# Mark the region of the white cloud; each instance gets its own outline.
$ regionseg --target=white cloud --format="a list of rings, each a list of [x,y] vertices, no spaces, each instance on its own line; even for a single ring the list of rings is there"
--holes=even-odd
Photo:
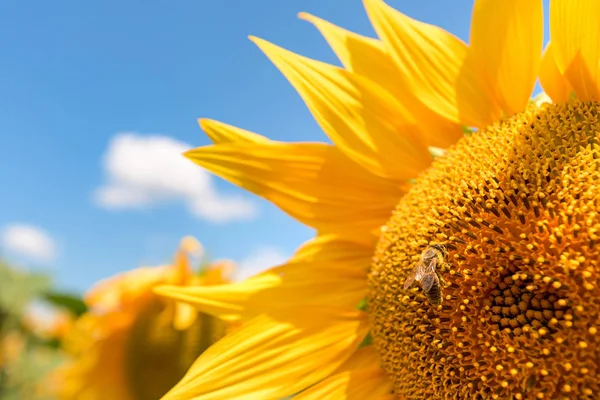
[[[190,212],[199,217],[214,222],[226,222],[236,220],[247,220],[255,217],[257,211],[253,203],[243,197],[224,195],[216,190],[212,177],[205,171],[181,155],[192,146],[166,136],[156,135],[142,135],[130,132],[117,134],[112,140],[103,160],[105,171],[107,175],[107,182],[95,192],[95,200],[101,206],[108,209],[142,208],[170,201],[183,201]]]
[[[49,262],[55,259],[57,252],[56,245],[54,241],[47,232],[35,226],[23,224],[13,224],[4,228],[2,234],[2,246],[7,251],[34,261],[43,262]]]
[[[242,280],[270,268],[285,263],[289,257],[284,252],[277,248],[268,246],[263,247],[259,247],[242,260],[238,265],[238,269],[236,275],[236,279]]]

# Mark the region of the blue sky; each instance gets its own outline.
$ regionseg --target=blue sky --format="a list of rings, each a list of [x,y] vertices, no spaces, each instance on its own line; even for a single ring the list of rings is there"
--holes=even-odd
[[[209,143],[195,121],[200,117],[210,117],[284,141],[326,140],[293,88],[246,37],[251,33],[301,54],[332,63],[338,63],[315,27],[297,18],[297,12],[306,11],[362,34],[374,35],[360,1],[336,0],[168,1],[71,1],[49,2],[40,0],[31,2],[5,1],[0,14],[0,137],[0,181],[5,193],[0,198],[0,230],[23,224],[43,229],[57,247],[35,257],[25,257],[5,244],[1,255],[15,262],[52,271],[61,288],[83,291],[97,280],[127,269],[168,262],[182,236],[194,235],[203,243],[211,257],[244,261],[250,269],[261,257],[268,261],[291,254],[300,243],[310,238],[313,233],[273,206],[222,181],[212,177],[211,189],[222,199],[238,198],[254,210],[239,221],[210,221],[190,208],[188,201],[195,193],[172,194],[171,200],[118,209],[99,205],[98,190],[109,182],[104,158],[112,141],[125,131],[141,140],[151,135],[165,136],[196,147]],[[441,26],[467,41],[472,0],[393,1],[389,3],[412,17]],[[188,179],[206,179],[190,175]]]

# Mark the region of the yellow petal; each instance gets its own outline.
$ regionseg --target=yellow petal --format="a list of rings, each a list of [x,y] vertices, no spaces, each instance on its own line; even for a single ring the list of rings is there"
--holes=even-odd
[[[316,120],[337,147],[353,160],[376,175],[393,180],[404,180],[415,176],[430,164],[431,157],[425,144],[420,137],[415,121],[409,112],[394,97],[366,78],[334,66],[300,56],[258,38],[251,38],[287,78],[302,97]]]
[[[205,285],[214,285],[227,283],[231,281],[231,278],[236,269],[236,265],[233,261],[229,260],[219,260],[212,263],[202,270],[202,274],[199,278],[200,284]]]
[[[198,240],[192,236],[186,236],[181,240],[179,249],[183,252],[193,255],[198,257],[202,255],[204,251],[202,244]]]
[[[553,46],[552,46],[550,41],[545,50],[540,69],[539,77],[541,86],[554,103],[559,103],[566,102],[569,98],[573,90],[567,79],[558,69],[555,59]]]
[[[332,376],[304,392],[293,398],[299,400],[319,400],[329,398],[343,400],[370,400],[389,395],[392,389],[392,384],[381,369],[377,370],[372,370],[346,371]]]
[[[163,399],[170,400],[199,399],[203,400],[244,398],[249,399],[275,399],[294,394],[314,384],[329,375],[351,356],[367,333],[368,323],[366,316],[358,312],[319,308],[287,309],[277,314],[258,316],[222,339],[202,354],[184,377]]]
[[[380,364],[380,358],[379,354],[374,346],[366,346],[359,349],[343,364],[333,373],[335,374],[341,372],[359,370],[363,369],[372,370],[381,369]]]
[[[577,96],[584,101],[592,100],[596,101],[600,100],[600,37],[597,33],[600,13],[600,2],[596,0],[552,0],[550,10],[550,32],[554,55],[558,69],[568,80]]]
[[[527,105],[536,81],[540,64],[543,44],[543,13],[541,0],[477,0],[475,3],[471,28],[471,38],[470,49],[473,61],[478,71],[484,79],[486,89],[492,94],[505,113],[509,115],[524,111]]]
[[[322,19],[306,13],[300,13],[299,17],[314,24],[322,34],[347,70],[369,79],[380,86],[381,90],[387,90],[410,112],[418,123],[420,134],[428,146],[448,147],[454,143],[463,136],[461,125],[452,122],[435,113],[418,101],[410,91],[405,90],[396,70],[396,67],[380,41],[360,35],[339,27]]]
[[[495,105],[491,96],[483,90],[480,79],[472,63],[467,60],[468,50],[467,45],[459,39],[440,28],[414,20],[393,9],[380,0],[363,0],[370,19],[378,35],[385,44],[399,71],[398,77],[402,80],[402,88],[409,90],[424,104],[449,120],[469,126],[484,127],[501,118],[501,109]]]
[[[318,400],[328,398],[354,400],[378,399],[383,396],[389,395],[392,391],[393,387],[392,383],[380,366],[379,356],[373,345],[361,348],[357,351],[329,377],[323,381],[294,397],[296,400]]]
[[[301,305],[307,305],[355,308],[365,296],[367,287],[367,271],[369,263],[362,265],[360,269],[353,269],[344,264],[324,263],[293,262],[276,267],[242,282],[225,285],[205,286],[162,286],[156,289],[155,293],[192,304],[200,311],[226,320],[249,319],[259,314],[283,308]]]
[[[121,273],[96,283],[85,295],[84,299],[87,305],[103,312],[115,309],[130,301],[137,301],[140,297],[152,294],[152,287],[166,281],[172,266],[165,267],[143,267]]]
[[[398,184],[371,174],[348,159],[336,147],[324,144],[312,143],[298,143],[294,144],[272,142],[264,144],[247,144],[241,143],[217,145],[199,148],[186,153],[187,157],[221,177],[272,202],[291,215],[309,226],[326,231],[336,231],[353,229],[368,235],[370,231],[384,223],[391,216],[391,211],[404,192]]]
[[[332,305],[353,306],[362,298],[366,282],[365,275],[371,263],[375,238],[369,243],[361,243],[335,235],[321,235],[303,244],[294,255],[289,263],[272,269],[241,282],[227,285],[180,288],[176,286],[163,286],[156,289],[156,293],[193,304],[201,311],[228,320],[247,319],[255,315],[279,307],[285,307],[295,304],[316,304],[323,302]],[[336,290],[331,293],[327,285],[335,285]],[[316,295],[308,293],[317,291]],[[270,299],[277,297],[276,302]]]
[[[203,248],[199,241],[193,237],[187,236],[182,239],[179,248],[176,253],[173,267],[175,273],[172,277],[173,283],[180,284],[184,284],[192,276],[192,270],[189,264],[189,255],[200,256],[203,252]]]
[[[252,132],[214,120],[208,119],[198,119],[199,125],[215,144],[230,143],[267,143],[271,141],[268,138]]]
[[[386,79],[380,75],[386,75],[393,71],[393,67],[385,52],[382,45],[378,40],[354,33],[308,13],[302,12],[298,14],[300,18],[312,23],[321,33],[346,69],[350,71],[369,78],[375,81],[378,79]]]
[[[280,279],[278,286],[258,292],[249,299],[252,304],[248,307],[268,311],[269,309],[297,305],[323,305],[327,306],[352,308],[356,307],[366,294],[367,284],[367,272],[369,264],[363,265],[359,268],[355,269],[340,263],[313,263],[292,262],[273,268],[260,275],[275,276]]]
[[[371,264],[376,238],[371,236],[371,242],[359,242],[336,235],[320,235],[304,243],[295,253],[291,259],[295,262],[332,263],[345,265],[350,269],[354,269],[358,270],[365,269]]]
[[[174,305],[176,306],[173,322],[173,327],[177,330],[185,330],[192,326],[196,320],[198,313],[196,309],[192,306],[185,303],[178,302]]]
[[[246,280],[242,282],[220,285],[202,286],[190,286],[186,287],[171,285],[158,286],[153,290],[156,294],[185,302],[194,305],[198,311],[215,316],[221,319],[229,321],[233,321],[241,319],[246,312],[246,307],[249,303],[249,298],[262,290],[274,287],[280,284],[280,277],[273,275],[260,275]]]

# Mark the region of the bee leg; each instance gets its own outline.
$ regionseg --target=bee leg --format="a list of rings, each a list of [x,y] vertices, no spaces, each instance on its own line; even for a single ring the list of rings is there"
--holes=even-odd
[[[440,283],[440,288],[444,288],[448,286],[446,281],[444,280],[442,276],[438,274],[438,276]]]

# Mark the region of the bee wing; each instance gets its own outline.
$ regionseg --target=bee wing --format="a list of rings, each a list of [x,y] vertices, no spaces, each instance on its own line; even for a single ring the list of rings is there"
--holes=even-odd
[[[439,286],[439,279],[436,270],[437,261],[434,258],[429,264],[423,273],[423,275],[420,281],[425,292],[429,291],[433,286],[436,282]]]
[[[403,286],[404,290],[409,289],[413,284],[417,278],[417,268],[413,268],[410,272],[405,281]]]
[[[436,282],[439,286],[439,279],[436,273],[431,273],[424,275],[421,281],[422,287],[423,287],[423,291],[426,292],[430,291],[431,289],[434,285]]]

